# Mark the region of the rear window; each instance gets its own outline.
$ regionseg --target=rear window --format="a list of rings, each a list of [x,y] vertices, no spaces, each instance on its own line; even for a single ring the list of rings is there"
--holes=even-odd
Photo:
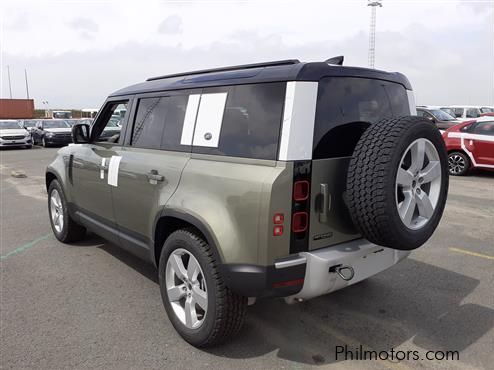
[[[348,77],[326,77],[319,82],[319,87],[316,111],[316,117],[314,131],[313,158],[317,159],[350,156],[361,134],[367,126],[384,118],[410,115],[410,111],[406,89],[400,84],[380,80]]]

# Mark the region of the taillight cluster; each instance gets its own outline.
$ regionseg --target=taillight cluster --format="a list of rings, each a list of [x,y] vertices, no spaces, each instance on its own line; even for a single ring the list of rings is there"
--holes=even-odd
[[[292,231],[295,233],[302,233],[306,231],[308,227],[308,220],[309,218],[307,210],[307,202],[309,197],[310,187],[309,181],[303,180],[294,182],[293,189],[293,201],[295,202],[294,207],[295,211],[292,216]]]

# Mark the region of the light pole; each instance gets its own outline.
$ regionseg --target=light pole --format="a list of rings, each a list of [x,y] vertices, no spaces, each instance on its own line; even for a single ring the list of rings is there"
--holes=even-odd
[[[10,95],[10,99],[12,99],[12,93],[11,82],[10,71],[10,67],[11,66],[7,65],[8,78],[9,88]]]
[[[367,6],[371,6],[371,17],[369,37],[368,63],[370,68],[374,68],[375,60],[375,43],[376,21],[376,13],[377,7],[382,7],[382,0],[368,0]]]
[[[42,102],[42,103],[45,108],[45,118],[49,118],[49,102],[45,100],[43,101]]]

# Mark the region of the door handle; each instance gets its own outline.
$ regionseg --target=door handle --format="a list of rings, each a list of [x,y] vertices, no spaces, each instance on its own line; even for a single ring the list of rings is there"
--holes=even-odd
[[[331,205],[331,196],[329,192],[329,188],[328,184],[320,184],[320,192],[322,196],[322,200],[321,211],[319,215],[319,221],[322,222],[327,222],[328,218],[328,213],[330,209]]]
[[[157,184],[157,182],[161,182],[164,181],[164,176],[159,174],[158,171],[153,169],[148,174],[147,172],[147,177],[150,183],[153,184]]]

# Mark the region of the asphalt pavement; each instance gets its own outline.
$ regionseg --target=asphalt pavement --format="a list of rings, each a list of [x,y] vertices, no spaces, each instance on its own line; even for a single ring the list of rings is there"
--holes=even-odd
[[[259,301],[249,308],[246,323],[239,336],[222,347],[205,350],[195,349],[181,339],[168,320],[161,301],[155,268],[93,235],[78,245],[64,245],[54,238],[49,225],[44,177],[45,166],[55,157],[56,149],[35,148],[28,150],[0,150],[0,324],[0,369],[136,369],[295,369],[311,367],[341,369],[421,369],[426,368],[449,369],[479,368],[492,369],[494,356],[494,173],[478,173],[462,178],[451,178],[449,197],[441,224],[432,238],[403,262],[368,280],[347,289],[303,303],[288,306],[281,300]],[[346,360],[336,352],[345,346],[347,350],[392,351],[416,351],[422,359],[428,351],[458,351],[459,360]],[[12,177],[12,171],[25,172],[26,178]]]

